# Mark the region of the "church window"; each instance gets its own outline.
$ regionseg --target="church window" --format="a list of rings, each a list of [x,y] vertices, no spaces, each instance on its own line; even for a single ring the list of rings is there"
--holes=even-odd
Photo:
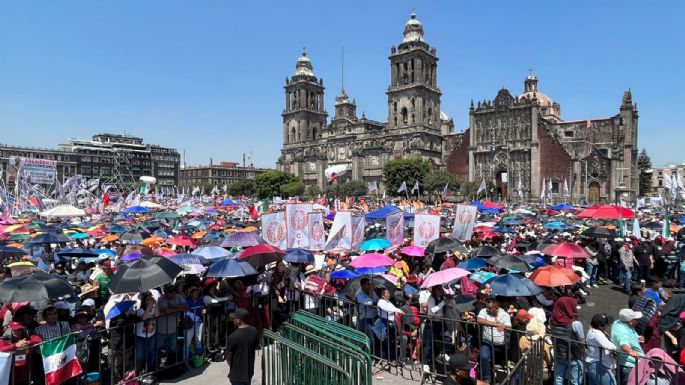
[[[312,130],[312,134],[313,138],[312,139],[316,140],[317,138],[317,127],[313,127]]]
[[[396,115],[397,111],[397,104],[396,100],[393,104],[393,111]]]
[[[402,123],[406,124],[408,121],[408,112],[406,108],[402,108],[402,112],[401,110],[402,116]]]
[[[294,127],[291,128],[290,142],[295,142],[296,138],[296,128]]]
[[[428,124],[432,124],[432,114],[433,116],[432,108],[429,108],[428,111]]]
[[[411,98],[411,106],[413,112],[415,109],[415,99],[413,98]]]
[[[413,112],[411,115],[411,123],[412,125],[415,124],[415,115]]]
[[[403,64],[403,80],[404,84],[408,84],[409,80],[408,73],[408,64],[409,63],[405,62]]]
[[[557,182],[552,182],[552,193],[557,194],[559,193],[559,183]]]
[[[395,116],[394,119],[394,125],[396,128],[397,124],[397,116]]]
[[[414,75],[415,63],[414,59],[411,59],[411,83],[414,83]]]

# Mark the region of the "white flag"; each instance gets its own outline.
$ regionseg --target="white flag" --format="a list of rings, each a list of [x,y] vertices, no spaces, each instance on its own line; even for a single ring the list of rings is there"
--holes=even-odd
[[[411,191],[412,194],[418,193],[419,191],[419,184],[418,180],[417,180],[414,185]]]
[[[547,192],[548,198],[551,198],[552,196],[553,190],[553,186],[552,179],[550,178],[547,183],[548,183],[547,188]]]
[[[414,245],[422,247],[426,247],[430,242],[436,239],[440,236],[440,215],[422,214],[415,214],[414,221],[415,225],[414,230]]]
[[[447,197],[449,189],[449,183],[447,183],[444,187],[442,193],[442,197]]]
[[[546,195],[546,183],[545,178],[543,178],[541,190],[540,197],[540,199],[544,199]]]
[[[309,248],[309,215],[313,210],[313,205],[309,203],[297,203],[295,204],[287,204],[285,214],[286,212],[287,243],[287,247],[292,248]]]
[[[671,174],[671,179],[672,189],[675,191],[677,191],[678,188],[682,186],[679,186],[677,181],[676,174],[674,173]]]
[[[664,189],[669,190],[673,189],[672,188],[672,180],[670,176],[664,174],[662,184]]]
[[[369,182],[368,191],[367,189],[368,193],[370,193],[378,190],[378,184],[376,180]]]
[[[683,186],[683,181],[681,176],[680,174],[676,174],[676,179],[678,187],[678,188],[682,189],[685,188],[684,184]]]
[[[225,195],[227,192],[227,184],[224,184],[223,187],[223,191]]]
[[[325,251],[336,250],[350,250],[352,247],[352,219],[351,212],[345,211],[338,211],[336,214],[324,248]]]
[[[318,251],[323,249],[325,245],[325,235],[323,217],[323,213],[319,212],[312,212],[308,214],[309,220],[309,249]]]
[[[398,211],[398,212],[391,214],[386,217],[386,239],[394,246],[401,246],[404,238],[404,215],[403,211]]]
[[[563,197],[570,197],[569,190],[566,178],[564,179],[563,190]]]
[[[480,184],[476,193],[476,195],[480,194],[481,192],[486,190],[486,183],[484,179],[483,179]]]
[[[457,205],[453,230],[452,237],[461,241],[466,241],[470,240],[473,232],[473,230],[477,216],[477,207],[472,205]]]
[[[406,181],[402,182],[402,183],[397,191],[397,193],[406,192],[407,188]]]

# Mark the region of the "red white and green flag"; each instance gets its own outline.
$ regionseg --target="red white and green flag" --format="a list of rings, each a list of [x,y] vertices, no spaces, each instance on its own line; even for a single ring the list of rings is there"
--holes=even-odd
[[[74,335],[71,334],[66,336],[50,340],[45,342],[40,345],[41,354],[43,358],[43,363],[46,381],[46,385],[57,385],[61,384],[67,380],[82,373],[82,369],[76,357],[76,347]]]

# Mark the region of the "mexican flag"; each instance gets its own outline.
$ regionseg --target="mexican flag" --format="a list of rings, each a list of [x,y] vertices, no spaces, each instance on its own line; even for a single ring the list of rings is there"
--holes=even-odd
[[[82,369],[76,357],[76,346],[74,336],[75,335],[71,334],[66,336],[47,341],[41,344],[40,348],[43,359],[44,372],[45,372],[46,385],[57,385],[61,384],[67,380],[82,373]]]

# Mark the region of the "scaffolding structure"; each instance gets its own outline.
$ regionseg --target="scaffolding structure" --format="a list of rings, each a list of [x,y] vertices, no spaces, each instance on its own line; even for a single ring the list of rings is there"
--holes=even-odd
[[[113,190],[123,192],[127,192],[133,189],[138,181],[136,179],[133,175],[131,162],[132,152],[125,148],[118,147],[114,149],[114,153],[111,173],[111,177],[104,182],[103,186],[109,186]]]

